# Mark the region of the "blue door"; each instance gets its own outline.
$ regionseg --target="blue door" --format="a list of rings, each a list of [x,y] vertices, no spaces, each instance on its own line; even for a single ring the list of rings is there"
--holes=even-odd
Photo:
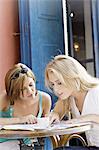
[[[46,91],[46,89],[44,83],[44,72],[46,64],[47,64],[52,57],[60,53],[59,52],[64,54],[64,46],[63,29],[63,25],[62,6],[62,1],[60,0],[19,0],[19,16],[20,20],[21,46],[21,61],[31,67],[35,74],[37,79],[37,88],[41,90]]]

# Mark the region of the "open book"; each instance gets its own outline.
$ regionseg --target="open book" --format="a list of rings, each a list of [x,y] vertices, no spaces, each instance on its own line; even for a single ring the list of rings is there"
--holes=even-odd
[[[59,128],[59,130],[69,128],[78,127],[88,125],[92,125],[92,122],[77,123],[75,124],[76,123],[72,124],[66,124],[66,122],[64,121],[59,122],[61,123],[56,123],[50,124],[49,119],[48,117],[44,117],[42,118],[38,118],[38,123],[34,124],[20,124],[8,125],[4,125],[2,126],[1,124],[0,129],[13,130],[28,130],[32,131],[37,130],[45,130],[43,129],[50,130],[56,130],[54,129],[58,130]]]

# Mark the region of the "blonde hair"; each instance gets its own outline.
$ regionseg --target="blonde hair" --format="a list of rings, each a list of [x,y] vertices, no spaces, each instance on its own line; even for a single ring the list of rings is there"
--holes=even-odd
[[[5,80],[5,86],[7,94],[10,98],[11,105],[12,104],[14,104],[14,100],[18,99],[20,96],[21,91],[23,93],[22,89],[23,89],[24,82],[27,77],[30,77],[36,82],[35,76],[30,68],[28,68],[25,64],[19,63],[15,65],[6,73]]]
[[[98,85],[99,85],[99,80],[97,78],[93,77],[90,75],[88,73],[84,67],[76,60],[73,58],[69,56],[63,55],[59,55],[55,57],[54,58],[54,59],[50,61],[46,67],[45,72],[45,84],[48,89],[51,90],[52,87],[51,86],[49,79],[49,72],[55,73],[55,75],[59,76],[59,79],[63,81],[64,81],[65,86],[68,88],[70,88],[77,91],[87,91],[92,88]]]

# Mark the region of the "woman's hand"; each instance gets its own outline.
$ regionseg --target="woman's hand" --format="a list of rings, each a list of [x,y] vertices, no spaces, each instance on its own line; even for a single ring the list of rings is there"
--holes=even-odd
[[[51,112],[49,115],[49,120],[51,125],[54,121],[54,123],[60,122],[59,115],[59,114],[55,112]]]
[[[31,114],[29,115],[25,115],[27,116],[20,117],[20,123],[22,123],[33,124],[37,123],[37,118]]]

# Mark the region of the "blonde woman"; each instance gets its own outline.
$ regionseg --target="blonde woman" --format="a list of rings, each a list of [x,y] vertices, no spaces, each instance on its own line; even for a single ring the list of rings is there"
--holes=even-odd
[[[42,91],[37,90],[36,87],[36,80],[32,70],[25,65],[21,63],[19,63],[15,65],[7,72],[5,79],[5,84],[6,92],[2,93],[0,96],[0,124],[10,124],[23,123],[27,123],[31,124],[33,123],[37,123],[37,117],[40,117],[45,116],[48,114],[49,114],[51,107],[51,99],[50,95]],[[11,150],[16,150],[20,149],[18,145],[18,141],[14,140],[12,141],[9,139],[4,139],[0,138],[0,149]],[[30,143],[30,140],[28,139],[24,139],[25,144]]]
[[[50,61],[46,67],[45,72],[45,83],[49,90],[50,90],[55,93],[58,97],[58,100],[55,107],[53,111],[50,115],[51,122],[55,121],[59,121],[66,113],[68,116],[68,112],[71,111],[73,117],[74,118],[65,122],[68,123],[74,123],[90,121],[94,122],[98,124],[99,122],[99,80],[89,75],[85,68],[76,60],[73,58],[69,56],[63,55],[59,55],[54,58],[54,59]],[[86,134],[88,145],[91,146],[99,147],[99,128],[93,127],[94,128],[90,131],[87,131]]]

